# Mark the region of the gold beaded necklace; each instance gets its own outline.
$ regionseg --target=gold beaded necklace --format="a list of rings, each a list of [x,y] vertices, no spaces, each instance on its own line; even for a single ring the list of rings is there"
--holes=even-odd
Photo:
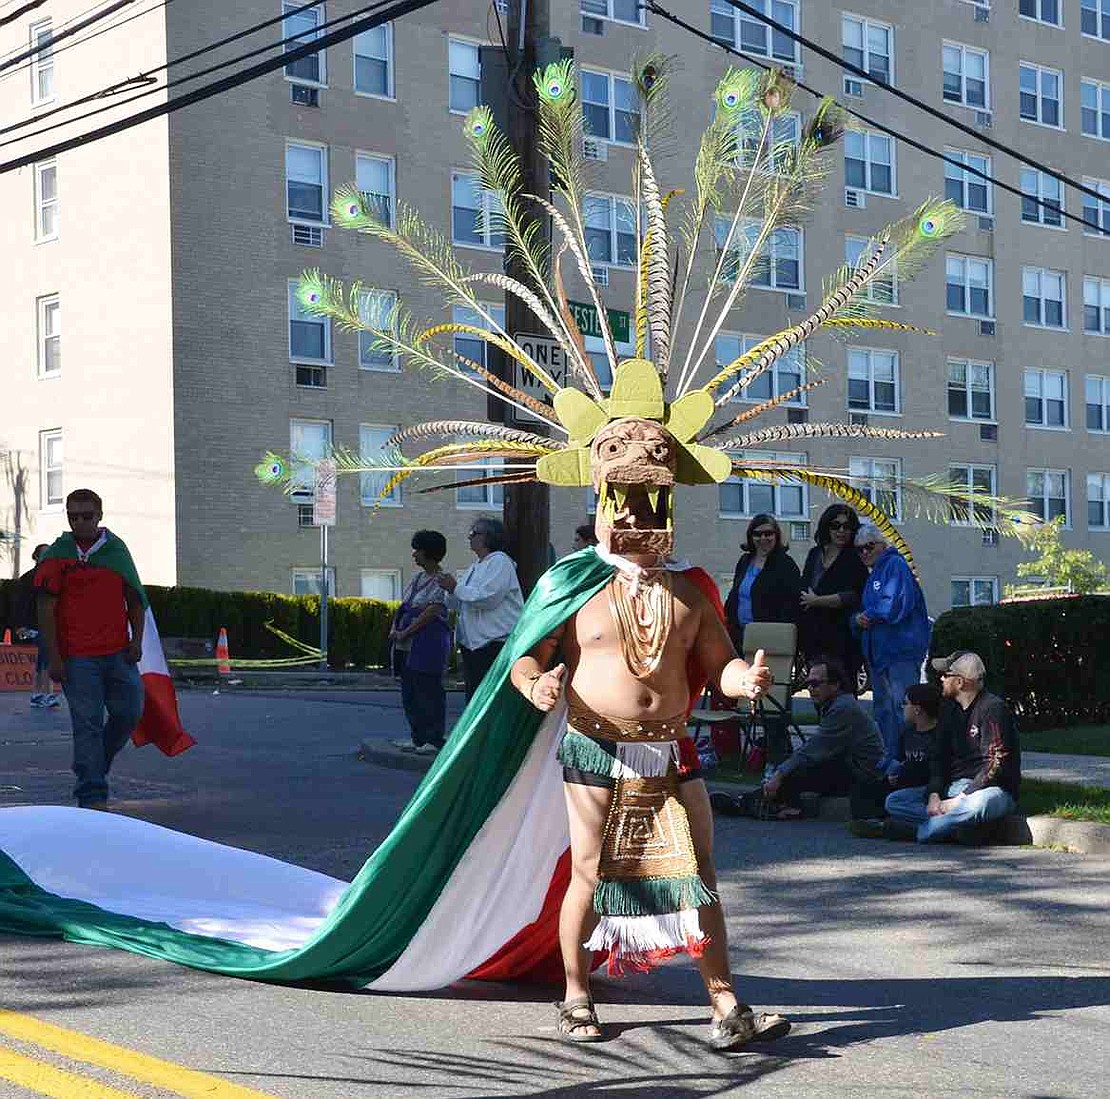
[[[655,671],[659,664],[673,623],[673,588],[671,574],[665,569],[631,578],[619,572],[608,587],[609,606],[617,630],[623,657],[630,673],[637,679],[645,679]]]

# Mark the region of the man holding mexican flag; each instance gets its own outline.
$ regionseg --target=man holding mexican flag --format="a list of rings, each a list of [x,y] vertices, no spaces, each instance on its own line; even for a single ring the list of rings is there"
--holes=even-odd
[[[195,742],[181,727],[173,689],[146,596],[126,544],[101,525],[102,499],[90,489],[78,489],[67,495],[66,506],[71,533],[63,534],[42,554],[35,580],[38,603],[38,619],[44,637],[51,677],[62,684],[70,710],[74,742],[75,797],[79,807],[106,810],[108,803],[108,774],[113,760],[130,736],[138,744],[154,742],[168,755],[179,754]]]

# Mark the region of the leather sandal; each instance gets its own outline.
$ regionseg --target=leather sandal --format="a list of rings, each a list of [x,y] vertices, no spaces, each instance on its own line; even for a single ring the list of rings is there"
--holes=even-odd
[[[556,1004],[559,1012],[558,1027],[559,1036],[562,1040],[576,1044],[598,1042],[604,1038],[592,999],[588,997],[579,997]],[[598,1027],[598,1034],[585,1032],[586,1027]]]
[[[713,1023],[708,1040],[710,1047],[718,1051],[737,1050],[752,1041],[769,1041],[785,1036],[791,1028],[790,1021],[780,1015],[754,1012],[747,1004],[737,1004],[727,1016]]]

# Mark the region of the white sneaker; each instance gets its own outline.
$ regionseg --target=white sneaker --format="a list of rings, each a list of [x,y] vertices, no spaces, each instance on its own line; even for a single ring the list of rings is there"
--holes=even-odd
[[[389,742],[394,748],[404,752],[414,752],[418,750],[411,740],[401,739],[396,739]]]
[[[46,696],[40,693],[33,693],[30,697],[30,706],[34,708],[42,708],[47,705]]]
[[[55,694],[52,693],[46,696],[43,704],[48,708],[56,708],[60,706],[60,698]]]
[[[431,744],[425,743],[415,748],[415,753],[421,755],[428,756],[437,754],[439,750],[437,747]]]

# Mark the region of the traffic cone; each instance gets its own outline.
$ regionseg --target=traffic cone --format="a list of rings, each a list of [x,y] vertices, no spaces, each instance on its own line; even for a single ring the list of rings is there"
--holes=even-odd
[[[9,646],[12,644],[12,639],[11,632],[10,628],[5,628],[3,635],[2,644]]]
[[[221,627],[219,631],[216,647],[216,654],[217,670],[220,675],[230,675],[231,669],[227,633],[226,628]]]

